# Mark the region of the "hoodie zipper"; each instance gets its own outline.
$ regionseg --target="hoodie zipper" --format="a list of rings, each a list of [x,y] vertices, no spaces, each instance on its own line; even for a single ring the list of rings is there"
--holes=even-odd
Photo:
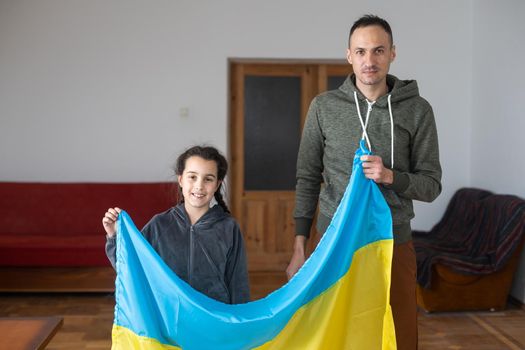
[[[194,243],[193,245],[194,237],[194,225],[190,226],[190,234],[189,241],[190,239],[189,248],[190,248],[189,252],[188,271],[188,282],[191,286],[192,280],[191,272],[193,269],[193,263],[194,247],[193,249]]]
[[[359,119],[363,130],[362,139],[365,138],[370,152],[372,152],[371,144],[366,130],[368,125],[370,114],[372,110],[372,106],[377,102],[375,101],[370,102],[366,97],[365,99],[368,105],[366,119],[364,122],[360,111],[358,95],[356,90],[354,90],[353,94]],[[392,109],[392,104],[391,99],[392,95],[389,92],[387,99],[388,108],[390,120],[391,142],[391,161],[390,168],[394,170],[394,123]]]
[[[368,101],[368,99],[364,98],[367,103],[367,111],[365,120],[363,120],[359,104],[359,100],[357,95],[357,91],[354,91],[354,100],[356,105],[356,109],[358,114],[359,120],[361,124],[362,128],[362,134],[361,139],[365,139],[367,143],[369,152],[372,152],[372,149],[369,137],[368,138],[367,130],[370,114],[372,110],[372,106],[374,105],[376,101],[371,101],[373,102]]]

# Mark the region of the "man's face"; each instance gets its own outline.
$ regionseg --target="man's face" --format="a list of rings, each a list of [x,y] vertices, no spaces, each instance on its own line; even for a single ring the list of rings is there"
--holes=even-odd
[[[347,60],[353,66],[353,70],[356,76],[356,84],[358,88],[368,86],[381,86],[386,83],[386,76],[389,70],[390,64],[396,56],[395,49],[391,44],[389,35],[381,26],[375,25],[358,28],[353,32],[350,41],[350,45],[347,51]]]

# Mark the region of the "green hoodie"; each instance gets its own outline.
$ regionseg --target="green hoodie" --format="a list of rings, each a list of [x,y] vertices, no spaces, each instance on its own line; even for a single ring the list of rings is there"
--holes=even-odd
[[[317,223],[318,232],[324,233],[342,197],[350,178],[354,154],[363,135],[363,130],[355,98],[356,97],[371,148],[372,154],[382,157],[384,166],[393,170],[394,176],[393,184],[379,186],[391,210],[393,221],[394,240],[397,245],[411,240],[410,220],[414,217],[412,200],[431,202],[441,193],[441,168],[439,160],[438,141],[433,111],[429,103],[419,95],[417,82],[413,80],[402,81],[391,75],[387,75],[388,94],[381,97],[374,103],[369,103],[354,85],[355,76],[348,77],[339,89],[326,92],[315,97],[311,103],[306,120],[299,150],[297,165],[296,204],[294,213],[297,234],[308,236],[319,200],[319,213]],[[393,140],[393,158],[394,165],[392,169],[392,143],[391,119],[394,125]],[[368,122],[366,117],[370,108]]]

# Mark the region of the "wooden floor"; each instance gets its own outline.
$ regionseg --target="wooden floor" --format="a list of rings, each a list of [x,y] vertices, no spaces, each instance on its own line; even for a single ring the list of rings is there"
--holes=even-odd
[[[0,317],[11,316],[41,316],[58,315],[64,317],[64,324],[49,344],[47,349],[109,349],[111,345],[111,331],[113,316],[114,298],[112,294],[0,294]],[[507,310],[500,312],[478,312],[426,314],[420,311],[419,320],[419,337],[420,349],[434,349],[438,350],[453,349],[486,350],[525,349],[525,310],[520,306],[510,305]]]

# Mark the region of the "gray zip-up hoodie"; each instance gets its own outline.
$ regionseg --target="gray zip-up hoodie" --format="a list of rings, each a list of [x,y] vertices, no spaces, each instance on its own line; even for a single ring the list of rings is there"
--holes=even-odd
[[[297,165],[296,204],[294,214],[297,234],[308,236],[318,202],[319,208],[317,227],[321,234],[325,231],[343,195],[351,174],[353,157],[361,139],[364,135],[362,126],[366,127],[366,138],[373,154],[381,157],[385,167],[392,168],[394,175],[394,183],[388,186],[382,184],[380,187],[391,210],[395,244],[404,243],[411,239],[410,221],[414,216],[412,200],[433,201],[441,191],[441,169],[439,158],[437,132],[432,108],[426,100],[420,97],[416,81],[410,80],[402,81],[391,75],[387,75],[388,94],[381,97],[376,102],[368,101],[355,86],[355,76],[348,77],[339,89],[326,92],[317,96],[311,103],[306,120],[299,150]]]
[[[245,303],[250,300],[246,256],[242,234],[236,221],[218,205],[213,206],[192,226],[182,203],[164,212],[156,215],[142,228],[142,233],[158,254],[175,273],[195,289],[218,301],[231,304]],[[106,247],[106,253],[111,263],[115,268],[116,256],[116,238],[107,238]]]

